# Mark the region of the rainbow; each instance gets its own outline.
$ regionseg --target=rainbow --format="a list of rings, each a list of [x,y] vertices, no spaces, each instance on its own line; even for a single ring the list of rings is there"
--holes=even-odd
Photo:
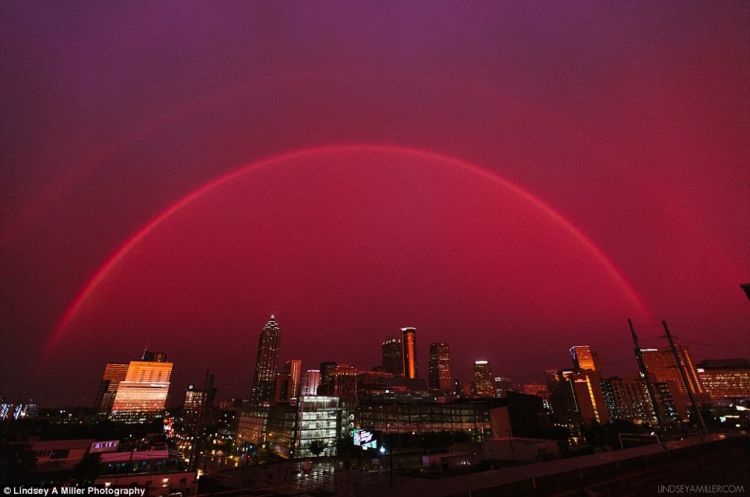
[[[129,237],[93,274],[83,286],[57,323],[47,343],[47,350],[57,343],[76,316],[113,269],[154,230],[167,221],[186,206],[222,186],[250,172],[306,157],[343,152],[383,152],[403,154],[414,157],[437,161],[476,175],[513,192],[544,213],[583,245],[602,265],[643,317],[650,315],[644,303],[632,286],[604,252],[578,228],[557,211],[536,196],[505,178],[487,169],[463,160],[420,149],[392,145],[372,144],[345,144],[301,149],[265,158],[238,168],[208,182],[183,197],[165,209]]]

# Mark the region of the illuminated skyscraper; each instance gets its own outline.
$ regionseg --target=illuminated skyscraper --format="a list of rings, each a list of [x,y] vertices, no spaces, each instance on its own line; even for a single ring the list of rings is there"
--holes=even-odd
[[[474,396],[482,398],[494,398],[496,394],[491,367],[488,361],[484,360],[478,360],[474,362]]]
[[[96,400],[95,407],[99,413],[106,414],[110,414],[119,383],[125,379],[128,371],[128,363],[107,363],[105,368]]]
[[[661,382],[668,384],[672,394],[672,398],[679,414],[684,418],[687,414],[687,406],[689,402],[689,397],[683,381],[672,350],[668,347],[641,349],[643,360],[647,371],[654,383]],[[687,349],[682,346],[677,346],[678,355],[681,359],[688,381],[689,387],[692,393],[700,398],[704,396],[704,390],[696,369]]]
[[[135,423],[147,421],[162,413],[164,409],[168,393],[173,363],[166,361],[166,354],[154,354],[146,351],[143,358],[155,358],[159,360],[149,360],[133,361],[129,363],[125,379],[119,382],[113,403],[110,416],[112,420]]]
[[[276,371],[278,364],[278,359],[280,343],[280,330],[273,314],[264,327],[260,334],[257,355],[253,385],[250,396],[250,400],[255,403],[262,402],[269,402],[272,398]]]
[[[586,345],[572,346],[569,351],[575,368],[581,370],[598,371],[601,375],[601,369],[599,362],[598,353],[592,351],[590,346]]]
[[[320,384],[320,370],[307,370],[307,371],[304,377],[304,382],[302,394],[304,396],[312,396],[317,395],[318,388]]]
[[[294,359],[285,363],[284,372],[289,375],[288,397],[291,399],[295,399],[299,397],[301,392],[302,360]]]
[[[565,370],[558,372],[558,380],[553,397],[553,401],[561,399],[565,400],[562,405],[553,403],[553,409],[566,420],[566,424],[570,424],[574,427],[580,424],[589,424],[593,422],[604,424],[609,420],[609,414],[601,386],[601,377],[598,372],[590,370]]]
[[[382,342],[382,362],[383,370],[398,375],[404,375],[404,370],[402,344],[401,337],[395,336],[389,336]]]
[[[428,379],[429,387],[436,390],[447,391],[452,389],[452,382],[450,364],[450,358],[449,347],[447,343],[431,343],[430,348]]]
[[[403,372],[405,377],[408,378],[413,379],[417,377],[417,362],[416,329],[412,327],[401,328],[402,336],[402,350]]]

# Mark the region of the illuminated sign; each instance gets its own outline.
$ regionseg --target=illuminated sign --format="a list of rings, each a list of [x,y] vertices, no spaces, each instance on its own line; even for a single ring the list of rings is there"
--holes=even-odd
[[[375,433],[370,431],[359,429],[353,429],[353,442],[355,446],[360,446],[364,450],[370,448],[377,449],[377,438]]]

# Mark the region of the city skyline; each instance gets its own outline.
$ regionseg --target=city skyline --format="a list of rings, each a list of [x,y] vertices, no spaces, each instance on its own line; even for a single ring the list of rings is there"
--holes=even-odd
[[[283,361],[300,358],[306,366],[345,356],[349,364],[377,364],[380,341],[407,325],[419,330],[418,373],[428,371],[427,342],[449,342],[455,375],[468,379],[479,348],[505,377],[535,377],[541,369],[568,363],[558,351],[583,342],[599,352],[607,374],[630,375],[633,370],[626,319],[631,317],[646,348],[663,345],[659,322],[665,318],[696,359],[750,354],[748,299],[739,285],[750,280],[747,118],[750,108],[745,82],[747,70],[746,4],[574,2],[564,7],[487,2],[468,10],[459,2],[348,6],[250,3],[175,9],[169,1],[160,4],[52,5],[19,2],[7,5],[0,37],[0,64],[8,76],[0,82],[1,169],[0,266],[0,363],[18,374],[0,375],[0,393],[12,399],[32,395],[44,404],[93,403],[90,378],[99,377],[104,361],[127,361],[147,342],[175,360],[174,385],[190,384],[210,366],[234,396],[246,395],[256,323],[274,312],[285,319]]]

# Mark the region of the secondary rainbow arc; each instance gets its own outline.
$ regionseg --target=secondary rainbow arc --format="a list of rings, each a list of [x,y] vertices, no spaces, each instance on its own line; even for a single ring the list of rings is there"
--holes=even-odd
[[[259,160],[238,168],[208,182],[183,197],[169,206],[134,233],[118,248],[112,254],[86,282],[73,300],[56,325],[47,343],[47,350],[57,343],[86,303],[109,274],[128,254],[152,232],[186,206],[216,189],[247,173],[289,161],[317,155],[341,152],[378,152],[399,153],[436,161],[451,165],[500,185],[518,195],[548,216],[564,229],[578,241],[600,262],[607,272],[620,287],[642,316],[650,315],[644,303],[632,286],[605,253],[575,225],[538,197],[498,174],[470,162],[429,151],[401,146],[376,144],[344,144],[307,148],[276,155]]]

